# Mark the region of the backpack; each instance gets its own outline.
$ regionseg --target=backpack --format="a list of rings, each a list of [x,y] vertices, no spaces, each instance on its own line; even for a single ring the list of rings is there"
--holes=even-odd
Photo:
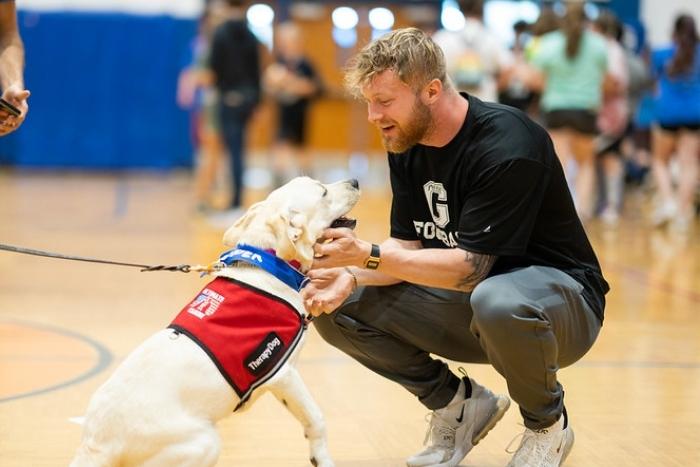
[[[469,37],[465,34],[461,35],[464,47],[452,65],[449,73],[455,84],[457,89],[464,90],[479,88],[488,74],[481,54],[475,43],[475,37]]]

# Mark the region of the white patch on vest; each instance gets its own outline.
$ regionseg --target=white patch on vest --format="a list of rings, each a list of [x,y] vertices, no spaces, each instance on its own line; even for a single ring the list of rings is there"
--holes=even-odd
[[[225,299],[225,297],[209,289],[205,288],[192,302],[188,308],[187,312],[195,316],[200,319],[205,318],[203,317],[213,315]]]

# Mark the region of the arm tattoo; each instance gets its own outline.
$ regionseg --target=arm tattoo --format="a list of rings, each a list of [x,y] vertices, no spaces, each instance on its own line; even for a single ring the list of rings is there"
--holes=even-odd
[[[457,287],[461,290],[468,292],[472,291],[476,286],[480,282],[486,278],[497,258],[496,256],[474,253],[466,251],[465,260],[472,267],[472,272],[465,276],[458,282]]]

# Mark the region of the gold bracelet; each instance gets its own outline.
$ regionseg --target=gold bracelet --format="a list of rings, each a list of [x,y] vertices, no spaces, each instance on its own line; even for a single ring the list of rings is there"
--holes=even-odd
[[[350,274],[353,279],[354,285],[352,292],[354,292],[358,287],[358,283],[356,275],[354,274],[350,268],[346,266],[345,268],[344,266],[345,271]]]

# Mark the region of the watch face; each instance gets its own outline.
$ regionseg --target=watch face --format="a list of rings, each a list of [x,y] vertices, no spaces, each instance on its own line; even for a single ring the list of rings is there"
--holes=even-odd
[[[366,268],[371,269],[377,269],[379,265],[379,260],[375,259],[368,259],[366,263]]]

